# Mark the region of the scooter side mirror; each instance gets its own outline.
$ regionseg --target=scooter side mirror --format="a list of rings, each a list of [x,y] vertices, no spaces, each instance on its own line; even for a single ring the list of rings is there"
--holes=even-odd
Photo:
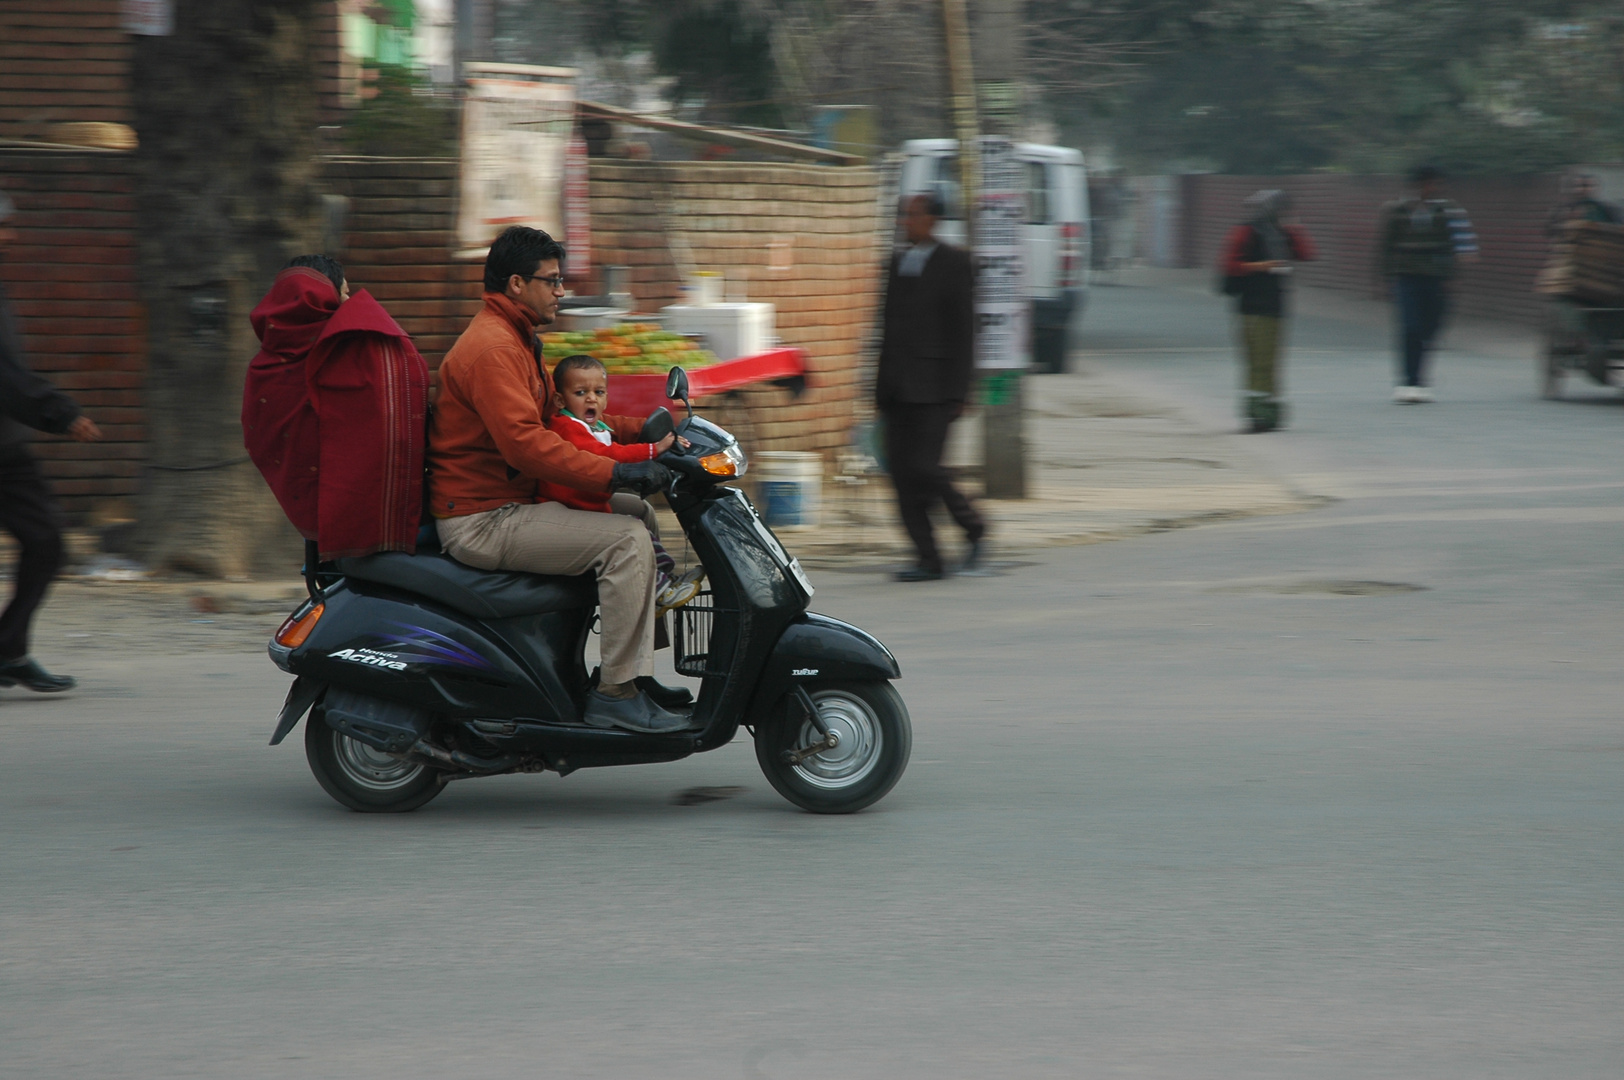
[[[669,411],[663,407],[658,407],[648,416],[640,432],[640,441],[652,443],[657,442],[674,432],[675,423]]]
[[[669,400],[680,401],[686,406],[690,417],[694,414],[689,397],[689,380],[686,372],[681,366],[674,366],[669,370],[665,390],[665,395]]]

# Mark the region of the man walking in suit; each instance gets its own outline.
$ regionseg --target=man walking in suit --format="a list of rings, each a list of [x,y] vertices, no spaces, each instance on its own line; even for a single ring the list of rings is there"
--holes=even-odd
[[[886,450],[901,517],[919,556],[917,564],[897,574],[898,581],[939,580],[944,568],[928,513],[939,499],[966,534],[970,546],[963,568],[974,569],[980,562],[986,525],[973,506],[953,485],[941,461],[949,426],[964,411],[973,375],[973,271],[968,253],[937,241],[932,233],[944,210],[938,195],[915,195],[904,200],[900,219],[909,247],[891,259],[883,311],[883,331],[875,397],[885,423]]]

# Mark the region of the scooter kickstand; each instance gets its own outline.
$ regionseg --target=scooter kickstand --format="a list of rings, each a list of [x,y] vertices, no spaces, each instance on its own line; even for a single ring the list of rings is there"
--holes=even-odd
[[[792,696],[812,725],[822,734],[823,738],[818,742],[796,750],[784,750],[781,755],[781,761],[791,765],[798,765],[808,758],[816,756],[824,751],[836,748],[839,744],[839,737],[821,718],[814,703],[803,686],[796,686],[792,692]]]

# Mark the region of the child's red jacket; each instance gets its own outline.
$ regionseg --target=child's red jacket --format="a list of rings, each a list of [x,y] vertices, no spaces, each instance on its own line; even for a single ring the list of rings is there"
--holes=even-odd
[[[620,462],[637,462],[653,460],[655,456],[653,443],[604,444],[598,441],[585,423],[567,413],[557,413],[548,420],[547,427],[578,449]],[[550,482],[541,482],[538,486],[538,495],[542,501],[557,501],[573,508],[591,511],[609,512],[610,493],[581,490]]]

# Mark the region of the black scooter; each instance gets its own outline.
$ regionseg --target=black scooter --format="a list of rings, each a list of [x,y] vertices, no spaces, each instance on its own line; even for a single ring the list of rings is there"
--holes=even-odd
[[[708,589],[676,612],[672,636],[677,672],[702,680],[687,731],[645,735],[586,726],[581,719],[591,685],[583,654],[597,601],[595,578],[479,571],[436,551],[380,554],[305,567],[309,596],[286,620],[267,647],[276,666],[296,676],[270,744],[280,744],[307,711],[305,742],[309,765],[321,786],[342,805],[361,812],[407,812],[428,803],[453,779],[670,761],[726,745],[742,725],[753,732],[758,761],[769,782],[792,803],[818,813],[849,813],[873,804],[894,787],[909,761],[912,735],[908,711],[890,682],[901,674],[896,659],[880,641],[856,627],[807,611],[813,586],[740,490],[724,484],[745,472],[746,458],[731,434],[691,412],[679,425],[661,408],[643,432],[652,441],[675,429],[691,446],[661,455],[674,477],[664,494],[707,573]],[[666,396],[687,403],[687,373],[673,368]]]

